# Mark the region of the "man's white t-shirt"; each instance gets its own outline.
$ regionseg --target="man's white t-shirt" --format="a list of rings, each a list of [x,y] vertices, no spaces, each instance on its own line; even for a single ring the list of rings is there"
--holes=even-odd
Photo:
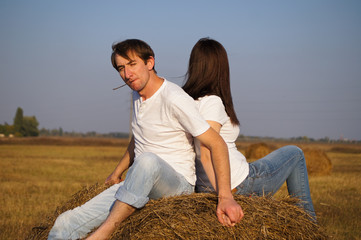
[[[151,152],[157,155],[169,164],[179,173],[183,175],[190,184],[195,185],[196,178],[195,173],[195,156],[193,138],[202,134],[208,130],[210,126],[200,114],[194,100],[177,85],[164,79],[162,86],[157,91],[154,95],[144,101],[136,91],[133,91],[133,108],[132,129],[135,142],[135,158],[141,154],[147,152]]]
[[[221,125],[220,134],[226,143],[228,147],[230,163],[231,173],[231,187],[232,189],[239,185],[249,174],[249,166],[243,154],[237,150],[235,142],[239,134],[240,130],[238,125],[233,125],[231,122],[229,117],[226,112],[222,101],[220,97],[213,95],[205,96],[196,100],[197,105],[200,113],[205,120],[217,122]],[[205,188],[213,189],[211,184],[203,168],[202,164],[200,160],[200,143],[196,139],[195,143],[197,156],[196,161],[196,168],[197,180],[196,185]]]

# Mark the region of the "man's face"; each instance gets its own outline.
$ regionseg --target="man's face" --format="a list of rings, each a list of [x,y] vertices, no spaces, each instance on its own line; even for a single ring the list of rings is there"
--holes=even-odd
[[[153,66],[150,60],[145,64],[143,60],[133,53],[128,53],[130,60],[124,58],[119,55],[115,55],[115,62],[119,73],[124,82],[132,89],[138,92],[142,91],[148,83],[150,76],[150,72]]]

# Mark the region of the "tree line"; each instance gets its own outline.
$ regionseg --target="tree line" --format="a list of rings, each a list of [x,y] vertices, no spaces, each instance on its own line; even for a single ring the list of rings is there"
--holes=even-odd
[[[128,138],[128,133],[115,132],[107,133],[98,133],[94,131],[86,132],[86,133],[71,131],[72,132],[65,131],[61,128],[55,129],[46,129],[44,128],[38,129],[39,123],[35,116],[24,116],[22,107],[18,107],[15,116],[13,120],[13,124],[11,125],[7,123],[3,124],[0,124],[0,136],[5,137],[25,137],[48,136],[75,137],[97,137],[120,138]]]
[[[3,124],[0,124],[0,134],[2,134],[5,136],[25,137],[30,136],[38,136],[39,134],[38,126],[39,124],[35,116],[24,116],[23,113],[23,109],[19,107],[18,106],[15,116],[13,120],[13,125],[9,125],[8,123]]]
[[[0,136],[28,137],[29,136],[50,136],[73,137],[96,137],[119,138],[128,138],[128,133],[115,132],[107,133],[98,133],[94,131],[87,132],[85,133],[73,131],[69,132],[68,131],[64,131],[61,127],[57,129],[47,129],[43,128],[39,130],[38,128],[39,124],[35,116],[24,116],[22,108],[18,107],[15,116],[13,120],[13,125],[9,125],[8,123],[0,124]],[[327,143],[344,142],[357,143],[361,142],[360,140],[337,140],[326,137],[319,139],[308,138],[307,136],[303,136],[285,139],[281,138],[267,137],[249,136],[239,135],[238,140],[243,141],[266,141],[264,140],[273,141],[282,141],[303,142],[305,143],[310,142],[323,142]]]
[[[85,133],[81,132],[71,131],[64,131],[61,127],[57,129],[51,129],[41,128],[39,131],[39,136],[48,136],[67,137],[96,137],[103,138],[101,137],[112,138],[128,138],[128,133],[115,132],[105,133],[98,133],[94,131],[90,131]]]

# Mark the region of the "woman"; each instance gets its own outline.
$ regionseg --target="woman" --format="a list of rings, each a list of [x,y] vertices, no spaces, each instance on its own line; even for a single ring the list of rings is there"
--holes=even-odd
[[[289,195],[300,199],[300,204],[316,221],[316,217],[310,194],[306,164],[302,150],[295,146],[285,146],[252,163],[247,163],[246,158],[237,150],[235,142],[239,134],[239,123],[233,106],[230,87],[230,79],[228,59],[226,51],[220,43],[214,40],[207,38],[201,38],[193,48],[190,57],[187,75],[185,76],[187,80],[183,88],[197,103],[201,114],[207,121],[224,139],[228,146],[231,170],[231,186],[236,194],[248,195],[255,194],[260,196],[270,194],[274,194],[282,185],[286,180]],[[197,176],[196,191],[201,192],[205,192],[214,191],[217,187],[211,162],[209,150],[205,147],[196,142],[197,159],[196,160]]]

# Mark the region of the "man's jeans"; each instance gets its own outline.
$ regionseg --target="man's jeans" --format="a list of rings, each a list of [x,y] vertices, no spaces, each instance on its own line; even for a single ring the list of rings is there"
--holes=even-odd
[[[295,146],[285,146],[250,164],[249,173],[248,177],[238,186],[236,188],[237,190],[236,194],[249,195],[255,194],[259,196],[270,194],[274,194],[282,185],[286,180],[289,195],[301,199],[299,206],[303,207],[316,221],[316,217],[310,193],[308,177],[305,159],[302,150]]]
[[[98,195],[81,206],[75,208],[67,211],[58,216],[48,236],[48,240],[52,239],[56,240],[65,239],[79,239],[84,237],[95,228],[100,226],[104,222],[107,217],[114,202],[116,200],[114,196],[117,190],[123,183],[123,182],[110,187],[102,192]]]
[[[119,200],[128,204],[136,208],[141,208],[151,199],[157,199],[163,197],[185,194],[189,194],[194,192],[194,186],[187,182],[185,178],[177,172],[167,163],[156,155],[151,153],[144,153],[134,160],[133,164],[129,169],[125,181],[121,183],[112,186],[81,206],[65,212],[59,216],[49,234],[48,239],[76,239],[83,238],[93,229],[98,227],[104,222],[108,215],[115,200]]]

